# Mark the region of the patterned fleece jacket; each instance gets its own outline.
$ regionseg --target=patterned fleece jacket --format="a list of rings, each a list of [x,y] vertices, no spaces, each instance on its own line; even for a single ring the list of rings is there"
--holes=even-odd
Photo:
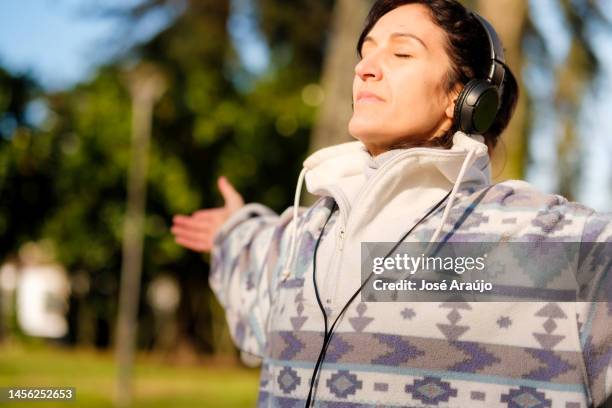
[[[321,198],[309,208],[290,207],[279,216],[260,204],[248,204],[232,216],[216,235],[209,282],[225,311],[233,341],[241,350],[262,358],[258,407],[304,407],[313,371],[323,341],[324,323],[313,285],[313,256],[315,244],[329,215],[316,258],[316,278],[322,304],[332,322],[361,283],[361,242],[395,242],[452,189],[445,202],[409,235],[405,242],[545,242],[612,242],[612,213],[601,213],[557,195],[543,194],[524,181],[513,180],[491,185],[488,151],[481,138],[459,132],[454,135],[452,149],[416,148],[390,151],[373,159],[359,141],[319,150],[305,161],[296,192],[296,204],[304,179],[309,192]],[[340,318],[319,372],[314,395],[314,406],[325,407],[466,407],[571,408],[600,406],[612,392],[612,307],[608,300],[612,291],[612,253],[608,250],[585,254],[575,269],[577,287],[592,297],[580,302],[364,302],[358,296]]]

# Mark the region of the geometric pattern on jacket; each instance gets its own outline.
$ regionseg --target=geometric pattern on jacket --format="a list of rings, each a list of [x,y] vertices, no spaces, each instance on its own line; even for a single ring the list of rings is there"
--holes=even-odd
[[[317,407],[423,406],[448,407],[555,407],[574,408],[600,405],[612,391],[612,305],[608,302],[437,303],[433,302],[363,303],[358,298],[343,315],[326,355],[318,380],[315,397]],[[279,216],[260,204],[249,204],[235,214],[216,237],[209,283],[225,309],[233,341],[241,350],[262,357],[259,407],[303,407],[309,388],[312,370],[323,340],[323,319],[312,290],[312,250],[333,203],[329,197],[323,197],[308,209],[300,209],[297,261],[289,277],[282,278],[282,267],[288,252],[292,227],[292,207]],[[566,200],[560,195],[539,193],[526,182],[513,180],[475,191],[469,188],[460,191],[444,232],[450,242],[515,241],[612,242],[612,216]],[[612,293],[611,254],[587,254],[582,267],[590,272],[586,290],[595,297],[598,290]],[[426,242],[431,237],[442,215],[440,209],[414,231],[412,240]],[[336,212],[329,222],[335,222]]]

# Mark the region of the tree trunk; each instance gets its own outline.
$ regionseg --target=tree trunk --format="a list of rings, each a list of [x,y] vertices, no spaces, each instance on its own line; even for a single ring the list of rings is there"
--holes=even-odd
[[[357,61],[356,46],[357,40],[373,0],[337,0],[334,11],[330,36],[324,61],[322,76],[322,85],[325,97],[319,111],[318,116],[311,138],[310,150],[315,151],[321,148],[351,140],[347,127],[352,114],[352,85],[354,68]]]
[[[523,83],[521,76],[524,60],[522,50],[522,41],[524,29],[528,19],[528,0],[476,0],[476,10],[494,26],[500,37],[505,49],[506,62],[511,68],[516,77],[522,91],[524,90]],[[522,92],[514,115],[499,144],[493,153],[493,175],[496,181],[508,179],[522,179],[525,173],[527,158],[527,132],[528,126],[526,113],[527,101],[527,95]]]
[[[132,122],[132,137],[131,156],[127,190],[128,196],[124,225],[123,252],[116,346],[116,355],[118,368],[116,404],[119,408],[131,406],[131,385],[132,367],[137,329],[137,317],[140,292],[143,244],[143,233],[146,198],[146,179],[148,160],[148,154],[152,123],[153,105],[161,95],[165,86],[161,76],[152,66],[144,65],[136,68],[129,79],[130,91],[133,103]]]

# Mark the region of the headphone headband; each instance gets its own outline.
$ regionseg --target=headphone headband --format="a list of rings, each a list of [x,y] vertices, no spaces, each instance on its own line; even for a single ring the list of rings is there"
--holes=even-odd
[[[471,13],[480,23],[484,30],[489,42],[491,65],[487,79],[494,85],[499,88],[501,96],[503,88],[503,84],[505,76],[505,55],[502,43],[496,31],[490,23],[486,19],[472,10]]]

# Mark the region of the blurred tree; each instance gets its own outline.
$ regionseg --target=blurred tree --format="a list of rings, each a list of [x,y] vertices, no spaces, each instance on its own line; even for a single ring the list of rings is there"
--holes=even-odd
[[[287,205],[307,146],[314,108],[305,103],[302,96],[304,87],[318,78],[320,52],[317,48],[325,31],[324,23],[313,21],[320,29],[286,37],[282,34],[304,15],[313,15],[320,19],[321,13],[305,13],[318,2],[308,2],[288,8],[285,2],[266,2],[261,5],[259,20],[272,55],[269,72],[260,78],[249,77],[239,60],[228,32],[228,19],[241,5],[231,6],[229,1],[185,1],[183,10],[172,24],[149,41],[136,47],[132,53],[142,60],[154,62],[163,68],[169,78],[170,89],[158,105],[153,141],[175,166],[180,166],[201,195],[200,199],[187,210],[179,208],[165,208],[162,216],[169,223],[170,216],[176,213],[193,211],[199,207],[210,207],[220,204],[216,190],[216,177],[224,173],[249,200],[264,202],[280,212]],[[192,348],[190,339],[195,339],[201,351],[219,351],[228,347],[224,319],[206,286],[207,272],[199,257],[191,255],[163,264],[164,269],[176,271],[183,294],[178,314],[181,318],[179,342],[183,351]],[[169,2],[152,1],[124,14],[125,24],[131,25],[159,7],[165,7]],[[275,7],[290,10],[291,14],[277,13]],[[168,195],[159,198],[154,195],[150,200],[168,201]],[[163,168],[151,170],[162,177]],[[186,253],[175,246],[179,256]],[[175,183],[168,183],[165,188],[171,189]],[[244,76],[250,80],[244,87]],[[171,171],[163,177],[173,177]]]
[[[499,0],[494,2],[482,0],[476,0],[473,5],[477,11],[490,21],[498,33],[504,45],[506,62],[513,70],[522,92],[524,88],[522,75],[524,62],[523,38],[530,26],[529,7],[527,0]],[[526,114],[530,96],[522,93],[512,120],[503,135],[502,142],[493,154],[493,173],[499,180],[510,179],[523,179],[525,174],[527,151],[527,130],[530,122]]]
[[[26,237],[37,233],[48,209],[40,204],[39,200],[49,198],[49,176],[45,171],[48,164],[45,160],[49,149],[49,145],[43,145],[32,148],[31,143],[36,131],[28,119],[28,108],[40,93],[40,89],[28,75],[14,75],[0,68],[0,256],[5,256],[11,252],[15,252]]]
[[[524,86],[523,69],[527,60],[541,60],[535,54],[544,53],[548,58],[546,69],[555,77],[557,86],[554,105],[563,130],[558,139],[558,156],[559,184],[557,192],[573,200],[578,181],[580,153],[579,144],[577,140],[578,122],[583,100],[598,73],[600,66],[597,56],[593,51],[589,30],[596,24],[611,25],[602,12],[600,2],[585,0],[572,1],[566,0],[550,4],[557,6],[564,20],[565,26],[571,38],[571,46],[565,60],[557,66],[552,61],[550,49],[544,37],[532,20],[528,0],[504,0],[494,1],[476,0],[474,5],[477,10],[490,21],[497,30],[505,46],[507,62],[512,67],[523,92],[514,117],[503,136],[503,147],[496,149],[494,156],[495,167],[503,171],[494,170],[500,180],[512,178],[524,179],[529,157],[528,144],[527,140],[533,130],[534,120],[532,116],[533,97]],[[534,39],[539,46],[530,49],[525,43],[528,38]]]
[[[54,120],[48,131],[40,139],[49,139],[56,147],[53,157],[52,186],[57,202],[44,222],[42,235],[55,241],[58,258],[72,274],[85,274],[90,290],[71,305],[71,322],[79,324],[73,326],[72,340],[79,341],[89,339],[99,346],[108,346],[112,338],[121,255],[122,224],[125,201],[125,188],[129,154],[130,105],[128,96],[119,79],[119,71],[114,68],[103,68],[91,83],[82,85],[66,92],[50,95],[48,101]],[[149,223],[154,215],[150,214]],[[80,314],[89,318],[83,319]]]
[[[40,170],[41,163],[33,162],[29,156],[28,147],[33,129],[27,118],[28,107],[39,91],[33,80],[26,75],[13,75],[0,67],[0,267],[7,262],[15,262],[17,248],[25,235],[36,233],[45,214],[45,209],[39,206],[37,200],[46,195],[48,178]],[[4,337],[12,335],[15,328],[12,296],[0,289],[0,296],[10,295],[0,300],[0,342]],[[31,219],[32,223],[23,221]]]
[[[584,151],[581,147],[578,128],[580,115],[583,111],[583,102],[588,93],[593,91],[596,80],[599,76],[601,69],[599,57],[595,52],[591,34],[594,26],[600,25],[610,30],[612,23],[602,12],[600,2],[585,0],[581,2],[563,0],[558,3],[565,21],[565,26],[569,32],[571,40],[569,49],[564,61],[557,66],[553,66],[557,85],[554,102],[555,111],[558,113],[562,131],[558,138],[558,163],[559,177],[558,192],[571,200],[575,199],[581,172],[581,163],[584,159]]]
[[[357,61],[356,43],[373,0],[338,0],[335,5],[329,45],[326,49],[325,61],[321,80],[322,86],[323,103],[318,113],[318,118],[311,137],[310,150],[315,151],[324,147],[353,140],[348,132],[347,126],[352,114],[352,84],[354,68]]]
[[[116,401],[118,406],[125,407],[131,405],[133,365],[135,346],[135,338],[138,328],[138,306],[140,295],[142,268],[144,217],[146,198],[149,149],[154,105],[164,92],[166,87],[163,75],[154,65],[146,64],[137,66],[126,74],[125,81],[132,99],[132,118],[131,151],[127,190],[126,210],[124,220],[121,278],[115,345],[118,374],[116,380]]]

